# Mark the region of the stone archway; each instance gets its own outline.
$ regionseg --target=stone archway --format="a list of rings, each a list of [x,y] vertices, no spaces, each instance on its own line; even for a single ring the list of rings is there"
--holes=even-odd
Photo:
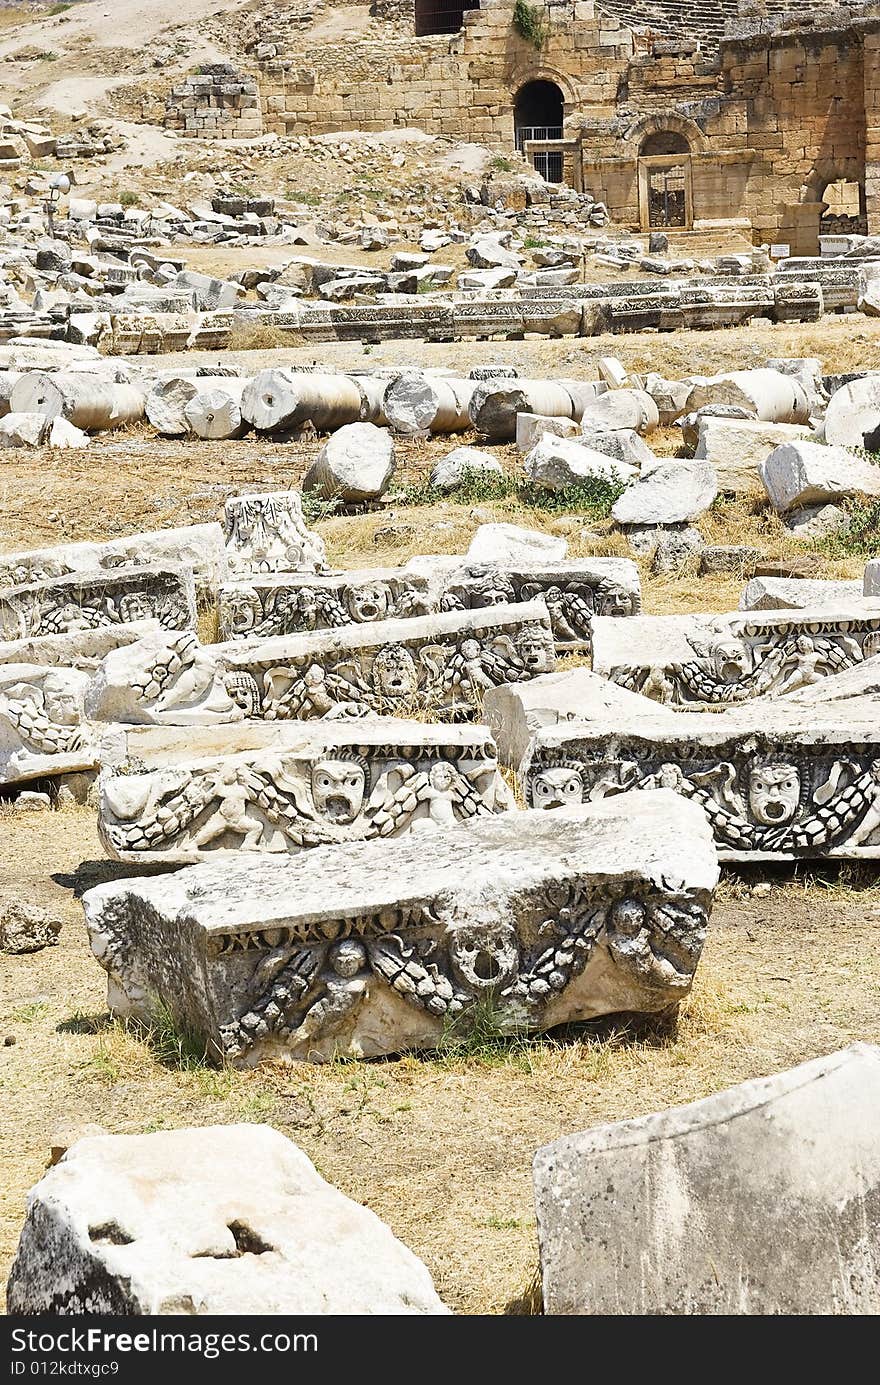
[[[526,81],[517,91],[514,102],[514,123],[516,147],[521,150],[527,139],[553,140],[562,138],[564,118],[565,96],[557,82],[542,77]]]
[[[415,35],[419,37],[424,36],[456,33],[462,28],[464,12],[479,8],[479,0],[414,0]]]

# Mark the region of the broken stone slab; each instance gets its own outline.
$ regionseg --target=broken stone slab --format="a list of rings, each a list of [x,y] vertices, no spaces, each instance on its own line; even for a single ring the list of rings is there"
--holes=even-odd
[[[480,524],[469,546],[467,557],[470,562],[508,566],[512,564],[546,563],[564,560],[568,550],[568,543],[566,539],[503,522]]]
[[[789,511],[783,517],[784,524],[793,537],[801,541],[813,541],[842,533],[847,530],[850,524],[850,516],[838,506],[828,504],[806,506]]]
[[[199,595],[213,594],[227,576],[227,562],[222,529],[217,522],[145,532],[118,539],[60,545],[48,548],[0,554],[0,584],[15,586],[45,581],[75,573],[145,564],[171,565],[192,568]]]
[[[446,491],[454,490],[464,483],[468,477],[482,477],[486,479],[503,476],[503,469],[500,463],[488,453],[476,448],[464,446],[455,449],[437,462],[431,471],[430,484],[435,488]]]
[[[664,704],[732,705],[764,697],[777,697],[815,684],[880,653],[880,601],[873,606],[863,605],[780,613],[762,611],[747,615],[638,616],[624,624],[599,617],[593,620],[593,670],[629,690]]]
[[[304,633],[310,630],[339,628],[348,625],[425,615],[440,605],[440,592],[431,592],[427,577],[402,569],[365,569],[326,574],[258,574],[248,580],[223,585],[218,593],[218,634],[222,641]]]
[[[812,436],[810,428],[805,425],[765,423],[756,420],[723,418],[705,414],[699,416],[699,432],[694,455],[696,459],[708,461],[715,469],[720,492],[737,493],[761,490],[760,467],[775,449],[787,442],[799,442]]]
[[[769,1077],[752,1080],[694,1103],[564,1137],[538,1150],[533,1164],[545,1314],[724,1315],[876,1314],[880,1309],[880,1275],[870,1244],[880,1207],[880,1048],[860,1043]]]
[[[762,557],[761,551],[746,545],[712,545],[701,548],[699,559],[699,575],[732,574],[744,580],[752,576],[756,564]]]
[[[321,1177],[305,1154],[283,1135],[267,1126],[239,1124],[132,1135],[102,1135],[79,1139],[29,1193],[27,1215],[7,1289],[7,1309],[13,1314],[103,1314],[108,1315],[227,1314],[441,1314],[447,1311],[435,1291],[427,1269],[370,1210],[348,1198]]]
[[[532,736],[541,728],[573,721],[636,722],[648,711],[644,698],[583,667],[576,667],[559,672],[543,675],[522,684],[505,685],[487,690],[484,697],[481,718],[490,728],[496,744],[499,763],[515,769],[525,757]],[[651,708],[652,717],[664,715],[661,708]],[[676,715],[669,710],[667,717],[672,719]],[[564,806],[564,796],[560,795],[560,806]]]
[[[51,424],[45,415],[35,412],[9,411],[0,420],[0,448],[29,448],[47,445]]]
[[[875,596],[880,598],[880,558],[872,558],[866,562],[863,580],[863,593],[866,598]]]
[[[528,452],[538,443],[545,434],[552,434],[560,438],[578,438],[580,431],[579,425],[574,419],[526,413],[519,413],[516,417],[516,435],[515,440],[517,451]]]
[[[279,572],[315,572],[326,568],[325,546],[321,537],[307,527],[302,510],[302,497],[298,491],[251,493],[226,499],[224,511],[225,551],[229,574],[242,576]]]
[[[710,821],[721,860],[880,859],[880,739],[875,700],[868,697],[798,708],[791,699],[763,700],[725,711],[678,712],[679,731],[654,721],[649,712],[622,730],[619,722],[577,723],[537,731],[518,774],[526,807],[554,806],[563,790],[566,802],[592,802],[632,790],[668,788],[702,807]]]
[[[623,428],[610,430],[591,426],[587,420],[581,424],[580,443],[639,470],[650,470],[658,464],[658,459],[636,430]]]
[[[785,610],[789,609],[808,610],[816,608],[831,607],[846,610],[859,605],[863,594],[862,584],[857,581],[844,581],[800,578],[763,577],[755,576],[748,582],[742,593],[738,604],[741,611],[764,610]]]
[[[718,493],[718,483],[714,469],[709,462],[670,461],[661,463],[628,486],[612,507],[612,516],[617,523],[623,525],[665,525],[690,522],[697,519],[709,509]]]
[[[40,636],[0,643],[0,666],[7,664],[57,666],[94,671],[105,655],[115,648],[157,634],[161,629],[157,621],[149,620],[73,632]]]
[[[852,448],[875,452],[880,448],[880,374],[874,373],[855,379],[834,391],[826,409],[824,423],[824,434],[826,443],[835,447]]]
[[[388,620],[305,634],[201,647],[186,636],[141,641],[139,645],[115,651],[104,660],[88,692],[86,704],[90,718],[121,723],[183,725],[254,718],[273,721],[431,713],[442,719],[471,719],[486,688],[502,682],[522,681],[554,668],[554,650],[549,611],[540,600],[467,611],[455,611],[403,620]]]
[[[523,460],[524,474],[538,486],[554,491],[595,481],[605,481],[612,485],[621,485],[634,479],[638,474],[637,468],[624,461],[570,439],[556,436],[546,431]]]
[[[843,448],[808,442],[793,442],[777,447],[762,464],[760,470],[761,480],[774,508],[781,513],[815,504],[820,505],[860,494],[876,497],[880,495],[880,467]]]
[[[498,772],[492,736],[486,727],[433,726],[385,718],[351,723],[246,723],[238,727],[169,729],[144,727],[111,735],[102,745],[99,826],[101,840],[112,857],[134,863],[191,863],[236,851],[292,854],[316,846],[429,832],[514,806],[511,794]]]
[[[108,973],[108,1002],[116,1015],[147,1016],[157,999],[204,1042],[211,1055],[246,1067],[267,1059],[321,1061],[338,1056],[367,1057],[435,1046],[452,1023],[465,1031],[473,1009],[490,998],[505,1028],[537,1030],[615,1012],[669,1013],[688,992],[701,951],[718,868],[705,815],[669,793],[660,793],[553,813],[500,813],[432,834],[429,853],[417,834],[396,841],[351,843],[317,850],[301,858],[232,857],[221,865],[198,864],[173,875],[119,882],[88,891],[83,901],[93,954]],[[181,986],[181,964],[201,979]]]
[[[394,445],[390,432],[373,424],[356,422],[340,427],[323,447],[305,475],[302,484],[304,492],[314,492],[321,498],[327,500],[338,498],[344,503],[355,504],[377,499],[385,492],[394,473],[396,463]]]
[[[581,415],[582,429],[587,430],[597,429],[607,431],[626,429],[645,435],[654,431],[659,426],[659,411],[651,395],[644,390],[632,389],[615,389],[605,393],[588,404]]]
[[[4,889],[0,894],[0,952],[17,955],[28,954],[58,943],[62,925],[61,920],[44,910],[21,898],[10,890]]]
[[[15,586],[0,592],[0,636],[5,640],[16,640],[34,636],[65,633],[153,619],[169,630],[194,629],[196,618],[195,591],[192,571],[181,567],[151,565],[79,572],[39,583]]]

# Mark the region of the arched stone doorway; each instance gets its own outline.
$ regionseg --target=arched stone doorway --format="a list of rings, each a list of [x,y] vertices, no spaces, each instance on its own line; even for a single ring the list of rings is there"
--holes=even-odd
[[[690,145],[684,134],[675,129],[656,129],[645,135],[640,144],[638,156],[640,222],[642,230],[663,229],[689,229],[693,223],[693,207]]]
[[[414,0],[415,36],[426,36],[438,34],[456,33],[462,28],[464,12],[479,8],[479,0]]]
[[[557,141],[563,139],[564,97],[562,90],[555,82],[545,79],[535,79],[524,84],[517,92],[514,107],[515,146],[521,152],[527,141]],[[537,171],[549,182],[561,182],[563,178],[563,159],[561,151],[542,151],[533,155],[532,160]]]

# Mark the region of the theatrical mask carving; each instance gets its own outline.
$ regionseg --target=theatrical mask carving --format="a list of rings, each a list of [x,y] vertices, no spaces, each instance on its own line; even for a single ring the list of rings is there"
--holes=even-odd
[[[540,770],[534,774],[531,784],[531,799],[533,807],[547,809],[575,805],[583,801],[584,791],[580,770],[576,767],[560,766]]]
[[[492,760],[396,759],[392,747],[373,758],[341,749],[310,762],[289,753],[267,751],[215,765],[147,770],[126,766],[102,777],[101,832],[113,853],[172,852],[191,860],[205,850],[230,849],[288,852],[324,843],[392,836],[450,827],[467,818],[503,810],[509,803]]]
[[[268,1038],[281,1039],[297,1057],[328,1057],[360,1008],[374,1001],[386,987],[397,1002],[433,1018],[438,1036],[447,1024],[466,1032],[473,1008],[490,996],[498,1025],[511,1030],[540,1029],[558,997],[582,974],[597,948],[604,948],[611,963],[643,992],[659,997],[659,1008],[676,1005],[691,983],[706,934],[707,900],[685,891],[655,898],[631,891],[610,899],[572,882],[560,882],[519,902],[515,911],[518,921],[457,919],[455,905],[441,897],[421,909],[402,912],[392,907],[369,917],[352,917],[321,925],[335,942],[317,938],[261,939],[249,935],[221,950],[235,968],[251,967],[237,1017],[221,1031],[226,1056],[235,1060]]]
[[[880,848],[880,760],[873,745],[860,750],[856,744],[834,753],[787,748],[789,753],[755,759],[751,753],[742,759],[712,761],[692,752],[680,761],[645,756],[645,751],[621,745],[608,760],[587,749],[582,760],[572,761],[572,745],[566,747],[564,757],[553,751],[540,751],[526,777],[527,807],[560,807],[559,788],[568,783],[575,794],[573,764],[577,765],[586,800],[593,801],[632,789],[669,788],[698,802],[707,814],[719,849],[729,854],[846,855],[849,848]]]
[[[693,660],[649,667],[621,666],[610,671],[614,682],[657,701],[669,704],[693,702],[712,704],[738,703],[760,696],[779,697],[819,683],[825,677],[845,670],[872,656],[880,641],[880,622],[868,620],[824,621],[817,619],[810,622],[811,633],[806,633],[791,621],[765,627],[744,625],[737,631],[721,629],[714,633],[688,635],[688,640],[696,656]]]

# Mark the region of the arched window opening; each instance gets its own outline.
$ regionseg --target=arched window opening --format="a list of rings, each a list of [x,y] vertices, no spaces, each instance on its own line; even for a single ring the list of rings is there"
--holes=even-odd
[[[517,149],[521,149],[527,140],[558,140],[562,138],[564,100],[562,91],[555,83],[545,80],[535,80],[525,84],[517,93],[514,116]]]
[[[690,151],[688,143],[684,136],[676,131],[657,131],[645,137],[639,152],[641,157],[668,156],[680,154],[688,154]]]
[[[416,36],[439,35],[458,32],[462,28],[464,12],[479,8],[479,0],[415,0],[414,8]]]
[[[523,150],[527,141],[559,141],[563,137],[564,98],[561,89],[552,81],[537,79],[525,84],[517,93],[514,112],[516,149]],[[559,183],[563,182],[563,156],[561,150],[533,150],[530,156],[533,166],[546,182]]]

